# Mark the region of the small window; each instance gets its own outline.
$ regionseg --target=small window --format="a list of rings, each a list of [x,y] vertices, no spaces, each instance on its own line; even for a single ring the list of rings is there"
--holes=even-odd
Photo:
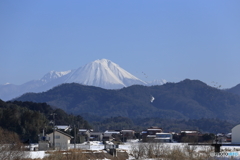
[[[55,143],[55,146],[59,147],[60,145],[60,143]]]
[[[60,135],[55,135],[55,139],[60,139]]]

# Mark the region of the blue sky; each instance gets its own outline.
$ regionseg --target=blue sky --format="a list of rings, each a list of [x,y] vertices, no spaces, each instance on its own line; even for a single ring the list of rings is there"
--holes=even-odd
[[[2,0],[0,4],[0,84],[10,83],[17,84],[22,84],[30,80],[36,79],[40,79],[43,75],[52,70],[61,71],[77,68],[95,60],[105,58],[110,60],[118,64],[123,68],[144,81],[150,81],[154,79],[165,79],[170,82],[178,82],[187,78],[200,80],[210,85],[217,83],[224,88],[232,87],[240,83],[240,7],[240,1],[238,0],[164,0],[130,0],[113,1],[107,0],[83,0],[79,1],[47,0],[36,1],[32,0],[10,0],[12,1]],[[149,77],[147,78],[141,73],[143,72]]]

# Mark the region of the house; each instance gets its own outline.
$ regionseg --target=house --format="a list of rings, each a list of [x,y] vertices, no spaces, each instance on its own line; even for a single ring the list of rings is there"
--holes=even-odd
[[[85,129],[79,129],[79,134],[82,135],[89,135],[89,133],[93,130]]]
[[[231,142],[232,140],[232,133],[228,133],[227,135],[226,133],[226,142]]]
[[[107,130],[103,133],[103,141],[111,141],[115,139],[115,140],[118,139],[116,140],[120,139],[121,136],[120,131],[110,130],[111,131]]]
[[[99,132],[90,132],[90,141],[102,141],[103,139],[103,133]]]
[[[135,137],[135,131],[131,130],[121,130],[121,132],[120,132],[122,136],[122,139],[124,142],[128,140],[126,139],[134,139]]]
[[[65,132],[71,128],[69,125],[57,125],[54,127],[58,130],[65,131]]]
[[[145,142],[149,142],[154,141],[155,137],[156,139],[156,134],[158,133],[162,133],[162,128],[156,127],[149,127],[151,128],[146,129],[148,130],[142,131],[141,135],[142,133],[142,141]]]
[[[196,130],[183,130],[185,131],[181,131],[181,141],[184,142],[198,142],[202,141],[202,133]]]
[[[169,143],[173,142],[173,138],[171,133],[156,133],[156,137],[154,139],[155,142],[160,142]]]
[[[184,130],[186,131],[181,131],[181,134],[185,134],[189,136],[194,136],[199,135],[200,132],[196,130]]]
[[[161,133],[162,132],[162,128],[156,127],[151,127],[147,129],[147,135],[156,135],[156,133]]]
[[[236,125],[236,126],[232,128],[232,132],[231,137],[233,145],[234,144],[240,144],[240,124],[238,125]]]
[[[147,135],[145,140],[142,142],[154,142],[154,140],[156,137],[156,135]]]
[[[70,135],[64,132],[59,130],[55,130],[55,136],[54,138],[53,136],[53,133],[47,134],[46,136],[46,140],[48,140],[50,144],[51,147],[55,146],[55,149],[63,150],[67,150],[70,149],[70,141],[73,137]],[[55,145],[53,145],[53,137],[54,139],[55,143]]]
[[[89,141],[90,137],[90,132],[93,130],[85,129],[79,129],[78,134],[80,137],[80,143],[87,142],[85,141]]]
[[[50,144],[49,140],[47,140],[45,136],[43,135],[45,134],[40,134],[38,144],[38,150],[41,151],[49,150],[50,146]]]
[[[223,133],[217,133],[215,139],[215,141],[217,137],[217,141],[221,143],[222,142],[226,142],[227,140],[227,138],[225,134]]]

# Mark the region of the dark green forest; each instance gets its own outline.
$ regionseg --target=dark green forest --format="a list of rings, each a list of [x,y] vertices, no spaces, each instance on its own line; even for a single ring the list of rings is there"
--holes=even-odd
[[[96,131],[104,131],[108,129],[133,129],[139,132],[151,126],[157,126],[162,128],[166,132],[173,131],[178,132],[182,130],[198,130],[203,132],[218,133],[224,133],[231,132],[232,127],[240,122],[240,99],[239,95],[228,90],[222,90],[209,86],[202,82],[197,80],[191,80],[187,79],[178,83],[169,83],[159,86],[146,86],[136,85],[117,90],[108,90],[97,87],[83,85],[74,83],[70,84],[63,84],[52,89],[46,92],[38,93],[27,93],[20,97],[10,102],[6,102],[0,101],[0,127],[18,133],[23,141],[29,139],[33,141],[37,141],[38,135],[44,129],[48,132],[52,132],[52,113],[56,113],[56,124],[67,125],[75,125],[81,128],[92,128]],[[150,101],[154,96],[154,101]]]
[[[55,125],[77,125],[83,128],[91,128],[87,121],[86,121],[80,116],[70,115],[66,113],[60,109],[54,109],[45,103],[22,102],[15,101],[13,102],[5,102],[0,100],[0,127],[16,133],[18,134],[23,142],[26,141],[37,142],[39,133],[41,133],[43,129],[47,132],[52,132],[53,125],[50,122],[54,119],[51,115],[52,113],[56,113],[55,120]]]
[[[59,109],[54,109],[50,106],[45,103],[23,102],[18,101],[10,102],[4,102],[0,100],[0,127],[16,133],[18,134],[23,142],[27,141],[34,142],[38,142],[38,135],[42,132],[43,128],[47,133],[52,132],[53,127],[51,121],[53,120],[52,113],[56,113],[55,120],[57,125],[75,125],[79,128],[95,129],[94,131],[117,130],[128,129],[132,129],[139,133],[140,132],[152,126],[157,126],[163,128],[164,132],[179,132],[182,130],[198,130],[204,133],[224,133],[231,132],[232,127],[236,124],[228,122],[224,120],[214,119],[191,119],[187,120],[183,119],[179,120],[175,119],[147,118],[133,118],[121,117],[121,116],[105,118],[103,117],[99,117],[87,114],[83,115],[84,119],[79,115],[66,114],[63,110]],[[86,121],[88,119],[89,123]]]
[[[240,99],[239,95],[222,90],[209,86],[198,80],[191,80],[187,79],[178,83],[169,83],[159,86],[147,86],[135,85],[125,88],[117,90],[108,90],[97,87],[83,85],[75,83],[69,84],[63,84],[45,92],[39,93],[28,93],[16,99],[18,101],[29,101],[41,103],[45,102],[50,105],[62,109],[68,113],[78,115],[90,114],[92,118],[97,117],[109,118],[112,117],[126,117],[131,119],[136,118],[146,118],[177,119],[202,119],[200,118],[225,120],[234,123],[239,123],[240,119],[239,115],[240,111]],[[151,102],[152,97],[154,97],[154,101]]]
[[[237,85],[229,89],[226,89],[224,90],[230,93],[233,93],[239,95],[240,95],[240,84]]]
[[[180,131],[187,130],[197,130],[202,132],[203,133],[227,133],[231,132],[231,129],[237,124],[231,123],[225,120],[213,119],[208,119],[204,118],[200,119],[191,119],[187,120],[183,119],[182,120],[172,119],[150,118],[139,118],[131,119],[126,117],[122,117],[118,116],[120,117],[100,118],[99,117],[97,121],[89,119],[89,122],[95,131],[116,130],[128,129],[132,129],[138,132],[140,132],[152,126],[156,126],[162,128],[164,132],[174,132],[179,133]],[[86,120],[89,117],[85,117]]]

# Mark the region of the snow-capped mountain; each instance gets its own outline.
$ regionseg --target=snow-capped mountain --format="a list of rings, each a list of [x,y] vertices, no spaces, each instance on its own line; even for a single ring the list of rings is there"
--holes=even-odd
[[[74,82],[78,83],[92,86],[96,86],[108,89],[117,89],[135,84],[137,84],[146,85],[147,83],[139,79],[120,67],[120,66],[106,59],[100,59],[102,60],[97,60],[93,62],[89,63],[84,66],[79,68],[67,76],[64,82],[66,83],[70,83]]]
[[[41,81],[46,82],[46,83],[51,81],[55,79],[57,79],[68,74],[72,72],[72,70],[68,70],[68,71],[59,72],[55,71],[51,71],[43,76],[44,77],[40,79]]]
[[[154,80],[146,83],[150,86],[155,85],[162,85],[168,82],[164,79],[160,79],[162,80]]]
[[[71,70],[60,72],[55,71],[51,71],[43,76],[40,80],[33,80],[25,83],[21,85],[7,84],[9,85],[0,85],[0,99],[5,100],[9,100],[21,95],[27,92],[43,92],[63,83],[78,83],[91,86],[95,86],[107,89],[118,89],[136,84],[145,85],[149,85],[147,83],[139,79],[128,72],[122,68],[118,65],[106,59],[100,59],[87,64],[86,65],[75,70]],[[165,82],[161,82],[162,85]]]

